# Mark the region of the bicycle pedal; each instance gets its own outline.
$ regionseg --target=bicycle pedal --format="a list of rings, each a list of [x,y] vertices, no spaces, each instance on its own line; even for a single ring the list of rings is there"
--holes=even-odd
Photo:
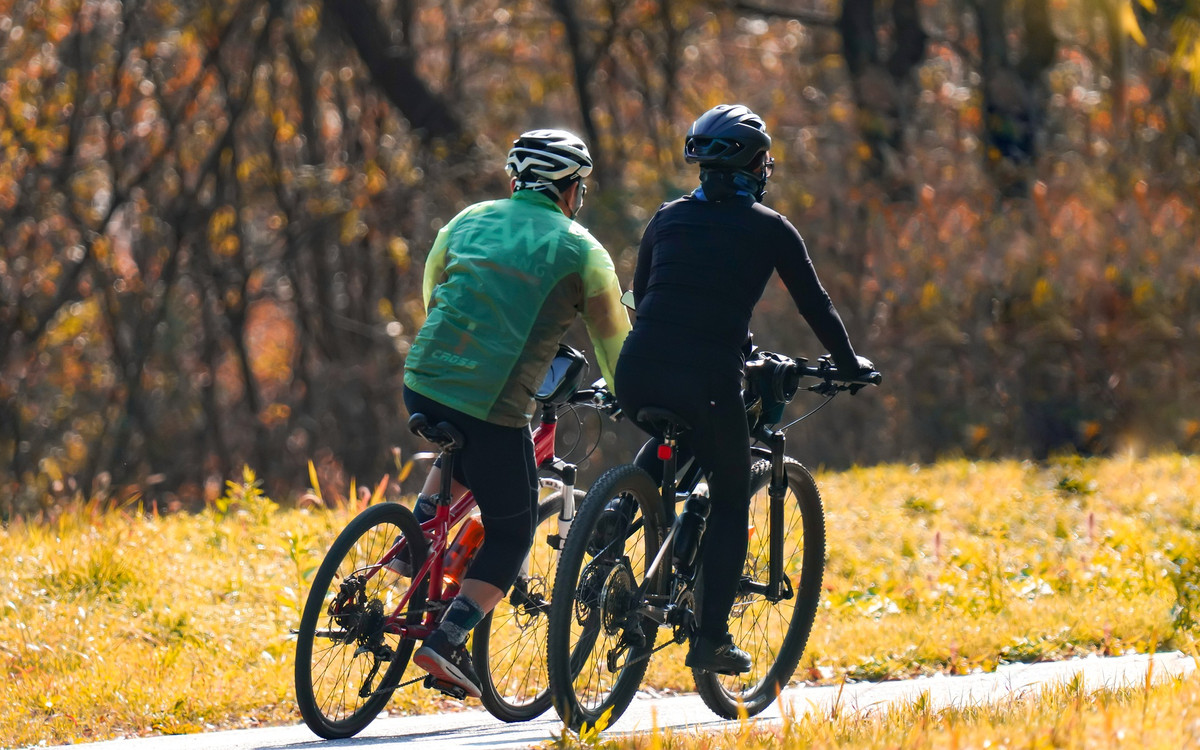
[[[449,696],[458,700],[463,700],[467,697],[467,693],[465,689],[455,684],[437,679],[431,675],[426,675],[423,684],[426,688],[435,689]]]

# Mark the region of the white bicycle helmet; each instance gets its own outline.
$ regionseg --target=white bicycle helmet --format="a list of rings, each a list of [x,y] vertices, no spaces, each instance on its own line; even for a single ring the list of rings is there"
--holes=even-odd
[[[505,165],[506,173],[516,181],[515,190],[529,189],[547,191],[561,198],[562,192],[571,182],[587,177],[592,172],[593,162],[584,141],[569,131],[553,129],[541,129],[526,132],[514,141]]]

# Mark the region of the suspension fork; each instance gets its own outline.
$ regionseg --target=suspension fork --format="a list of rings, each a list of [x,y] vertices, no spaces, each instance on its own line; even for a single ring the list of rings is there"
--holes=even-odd
[[[574,519],[576,509],[574,493],[577,471],[577,467],[558,458],[542,464],[542,468],[550,469],[561,480],[562,505],[557,518],[556,532],[547,536],[547,541],[557,553],[561,551]],[[527,555],[525,565],[528,565],[529,556]],[[529,573],[526,566],[522,573]]]
[[[533,432],[534,450],[539,469],[551,472],[561,481],[562,504],[558,515],[555,533],[549,534],[545,540],[555,550],[556,560],[564,545],[576,511],[574,493],[577,471],[577,467],[556,456],[555,447],[558,416],[555,407],[543,403],[539,425]],[[527,554],[521,569],[521,576],[529,576],[530,555]]]
[[[781,599],[788,595],[783,571],[784,557],[783,549],[785,532],[785,502],[788,485],[784,458],[785,454],[785,437],[783,431],[773,431],[761,436],[771,452],[771,475],[768,488],[769,502],[769,561],[768,596]]]

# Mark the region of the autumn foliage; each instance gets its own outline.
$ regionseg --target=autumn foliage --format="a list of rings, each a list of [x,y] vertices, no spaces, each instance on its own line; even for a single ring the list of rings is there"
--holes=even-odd
[[[885,387],[842,404],[790,438],[805,461],[835,465],[967,455],[1028,456],[1157,445],[1194,449],[1200,436],[1200,263],[1196,4],[1067,0],[977,3],[847,0],[835,9],[822,4],[682,1],[348,2],[0,0],[0,516],[31,512],[74,498],[140,496],[163,507],[198,507],[249,463],[282,499],[307,485],[310,460],[324,483],[345,488],[351,476],[372,483],[421,448],[407,432],[399,395],[404,354],[422,318],[419,273],[436,229],[470,201],[504,194],[503,154],[516,132],[543,124],[573,127],[592,143],[598,163],[583,219],[611,250],[628,282],[640,230],[658,203],[690,189],[693,177],[680,158],[681,137],[696,114],[721,101],[742,101],[764,115],[775,139],[776,174],[766,200],[797,224],[858,348],[885,371]],[[754,321],[758,343],[800,356],[821,354],[780,288],[772,286]],[[628,458],[637,434],[630,430],[592,456],[597,467]]]

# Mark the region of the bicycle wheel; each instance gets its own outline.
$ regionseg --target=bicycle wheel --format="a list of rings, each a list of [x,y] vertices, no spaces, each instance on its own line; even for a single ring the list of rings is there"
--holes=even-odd
[[[426,558],[426,544],[418,524],[409,509],[392,502],[365,508],[336,538],[317,572],[302,614],[297,641],[295,672],[296,697],[303,718],[312,731],[327,740],[354,736],[373,720],[388,701],[409,662],[415,641],[401,638],[395,633],[393,613],[412,581],[388,568],[377,568],[379,560],[402,538],[407,544],[412,570],[418,570]],[[419,620],[425,601],[426,580],[417,586],[406,610],[395,616],[409,622]]]
[[[542,478],[542,489],[551,491],[539,503],[538,523],[527,571],[523,571],[508,594],[476,627],[472,636],[472,657],[477,669],[482,689],[481,702],[492,715],[505,722],[527,721],[541,715],[551,706],[551,700],[545,654],[549,605],[557,559],[556,550],[548,543],[547,536],[556,530],[556,522],[563,503],[563,484],[559,481]],[[576,508],[581,505],[585,493],[577,488],[574,492]]]
[[[657,486],[646,472],[630,464],[609,470],[593,485],[580,506],[560,558],[551,602],[547,659],[554,705],[561,719],[575,732],[585,726],[605,728],[617,720],[631,701],[645,673],[656,636],[657,622],[639,613],[645,599],[635,600],[634,593],[659,549],[663,535],[663,516]],[[662,594],[667,578],[662,567],[648,586],[647,594]],[[640,628],[641,638],[630,639]]]
[[[806,645],[815,617],[823,574],[825,547],[824,517],[820,496],[813,478],[803,465],[791,458],[785,458],[788,488],[784,498],[783,551],[784,570],[794,595],[776,602],[771,601],[762,594],[743,591],[736,599],[730,615],[730,629],[734,642],[751,656],[754,665],[748,673],[732,676],[693,670],[697,689],[707,706],[721,717],[737,719],[741,708],[749,717],[758,714],[773,702],[792,676]],[[743,578],[765,584],[769,579],[770,501],[768,493],[771,472],[770,461],[760,460],[752,467],[749,543]]]

